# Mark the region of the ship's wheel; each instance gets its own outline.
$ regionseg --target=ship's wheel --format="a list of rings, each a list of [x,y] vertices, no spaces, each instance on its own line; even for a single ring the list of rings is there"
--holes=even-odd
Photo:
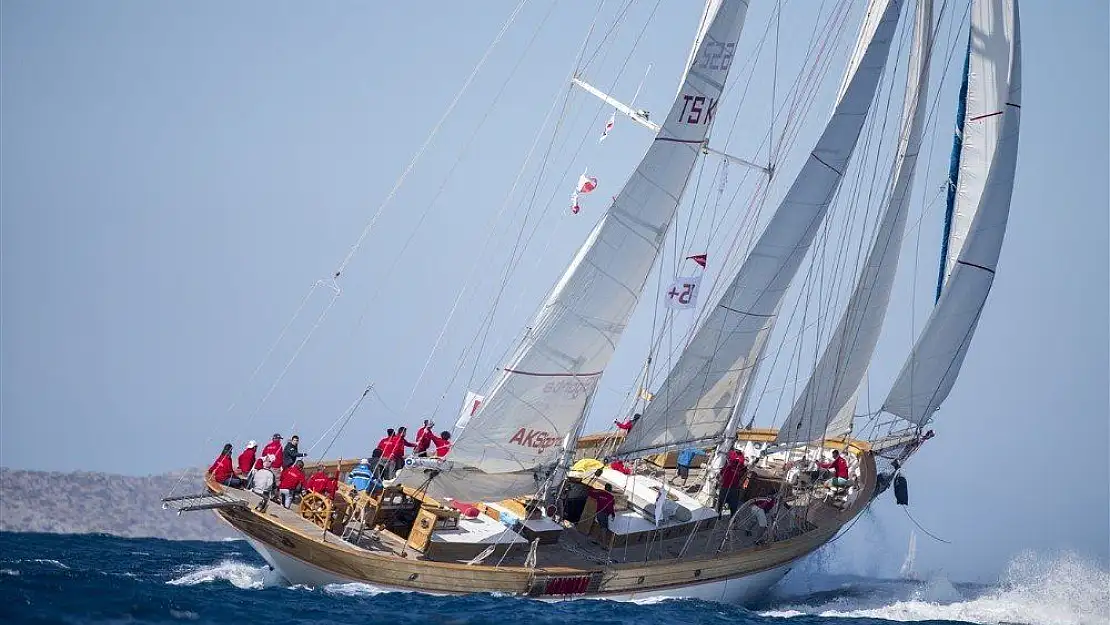
[[[299,510],[300,515],[304,518],[323,528],[327,528],[332,511],[332,503],[326,496],[313,492],[309,492],[304,495],[301,500]]]

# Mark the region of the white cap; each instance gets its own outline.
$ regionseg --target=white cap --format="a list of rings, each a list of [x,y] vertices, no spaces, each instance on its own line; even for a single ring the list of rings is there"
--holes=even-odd
[[[257,445],[256,441],[252,440],[250,440],[247,444],[247,448],[253,448],[257,447]]]
[[[369,464],[369,460],[365,458],[361,458],[363,459],[360,459],[360,464]]]

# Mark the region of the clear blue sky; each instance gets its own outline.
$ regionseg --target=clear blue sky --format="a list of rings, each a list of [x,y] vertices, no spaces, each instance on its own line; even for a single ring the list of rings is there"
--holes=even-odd
[[[148,474],[207,462],[221,443],[296,431],[313,443],[373,379],[382,400],[368,398],[330,455],[364,454],[386,425],[413,424],[439,406],[439,423],[450,423],[472,372],[470,359],[453,385],[446,384],[496,292],[522,219],[539,226],[506,291],[476,374],[477,385],[523,325],[650,139],[625,119],[602,147],[594,140],[606,113],[580,93],[572,97],[566,127],[529,213],[538,159],[530,166],[503,219],[491,224],[566,73],[596,4],[532,0],[520,15],[349,266],[329,316],[261,409],[260,402],[330,295],[318,289],[267,365],[249,384],[250,375],[314,281],[331,275],[516,3],[261,3],[38,2],[5,0],[0,7],[0,385],[0,464],[10,467]],[[915,516],[955,545],[922,547],[922,565],[969,576],[997,571],[1020,548],[1076,550],[1106,563],[1110,513],[1107,497],[1110,359],[1107,4],[1098,0],[1024,1],[1024,81],[1021,153],[1008,234],[997,280],[957,387],[937,417],[937,436],[916,459],[909,473]],[[651,63],[639,106],[658,111],[669,104],[698,16],[686,1],[663,0],[649,23],[652,2],[638,2],[607,53],[586,70],[592,80],[627,100]],[[926,313],[939,225],[926,216],[917,282],[906,256],[872,380],[876,388],[891,381]],[[741,120],[729,150],[754,155],[770,111],[766,67],[761,66],[740,108],[735,87],[719,119]],[[601,427],[612,417],[644,354],[642,349],[617,353],[591,421]],[[783,13],[781,76],[793,76],[813,25],[812,7],[796,1]],[[602,183],[577,217],[565,210],[572,182],[587,164]],[[803,146],[823,120],[843,65],[843,49],[800,138]],[[918,177],[918,197],[947,165],[948,129],[939,124],[928,177]],[[754,50],[774,3],[755,1],[741,48]],[[416,392],[411,392],[460,287],[471,284]],[[900,550],[909,526],[890,505],[880,510]],[[640,314],[628,338],[644,343],[650,321]],[[624,58],[645,23],[644,38],[617,81]]]

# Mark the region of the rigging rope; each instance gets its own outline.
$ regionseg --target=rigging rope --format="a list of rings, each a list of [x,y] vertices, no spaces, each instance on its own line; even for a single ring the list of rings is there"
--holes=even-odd
[[[928,536],[944,544],[952,544],[951,542],[938,537],[924,528],[913,518],[908,509],[908,506],[901,506],[905,514],[916,527]]]

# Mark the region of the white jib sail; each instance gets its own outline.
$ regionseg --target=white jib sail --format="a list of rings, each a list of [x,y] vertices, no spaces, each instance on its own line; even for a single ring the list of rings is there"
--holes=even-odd
[[[657,391],[638,424],[625,439],[617,453],[629,455],[714,440],[720,437],[734,408],[741,399],[775,319],[782,300],[826,214],[852,154],[886,64],[902,4],[902,0],[887,0],[881,16],[821,137],[770,222],[735,277]]]
[[[487,474],[519,474],[526,484],[533,470],[555,463],[563,440],[574,431],[634,309],[672,221],[716,111],[745,18],[748,0],[724,0],[714,15],[674,103],[651,147],[543,304],[528,333],[486,395],[486,400],[453,446],[450,456],[453,465],[475,468]],[[436,482],[450,481],[445,472]]]
[[[996,17],[992,32],[973,32],[973,42],[990,36],[1007,37],[1012,31],[1012,42],[1007,61],[1000,61],[1008,66],[1008,85],[1003,86],[1005,97],[988,96],[1004,103],[999,136],[978,207],[946,286],[916,344],[883,405],[883,410],[919,425],[928,421],[949,393],[956,379],[993,282],[1007,223],[1016,167],[1020,118],[1021,73],[1019,20],[1016,0],[975,0],[973,14],[990,14]],[[960,176],[970,167],[982,168],[982,161],[974,161],[970,164],[962,164]],[[983,49],[993,49],[994,45],[984,42]],[[1000,23],[1010,24],[1012,29],[1001,28]],[[984,9],[982,4],[995,5],[990,10]],[[972,44],[973,58],[978,47]],[[996,88],[991,82],[985,88]]]
[[[948,239],[945,275],[949,276],[961,251],[980,203],[987,177],[1001,133],[1006,102],[1014,27],[1012,2],[988,1],[972,2],[970,18],[970,34],[965,121],[962,130],[962,144],[959,157],[960,167],[956,182],[956,193]]]
[[[895,161],[895,176],[870,250],[857,283],[845,310],[815,369],[779,431],[777,439],[780,443],[822,439],[839,413],[854,411],[856,394],[864,378],[878,340],[889,302],[905,228],[926,111],[933,27],[932,0],[918,0],[915,15],[913,42],[909,58],[899,147]],[[842,434],[843,423],[838,423],[834,436]]]

